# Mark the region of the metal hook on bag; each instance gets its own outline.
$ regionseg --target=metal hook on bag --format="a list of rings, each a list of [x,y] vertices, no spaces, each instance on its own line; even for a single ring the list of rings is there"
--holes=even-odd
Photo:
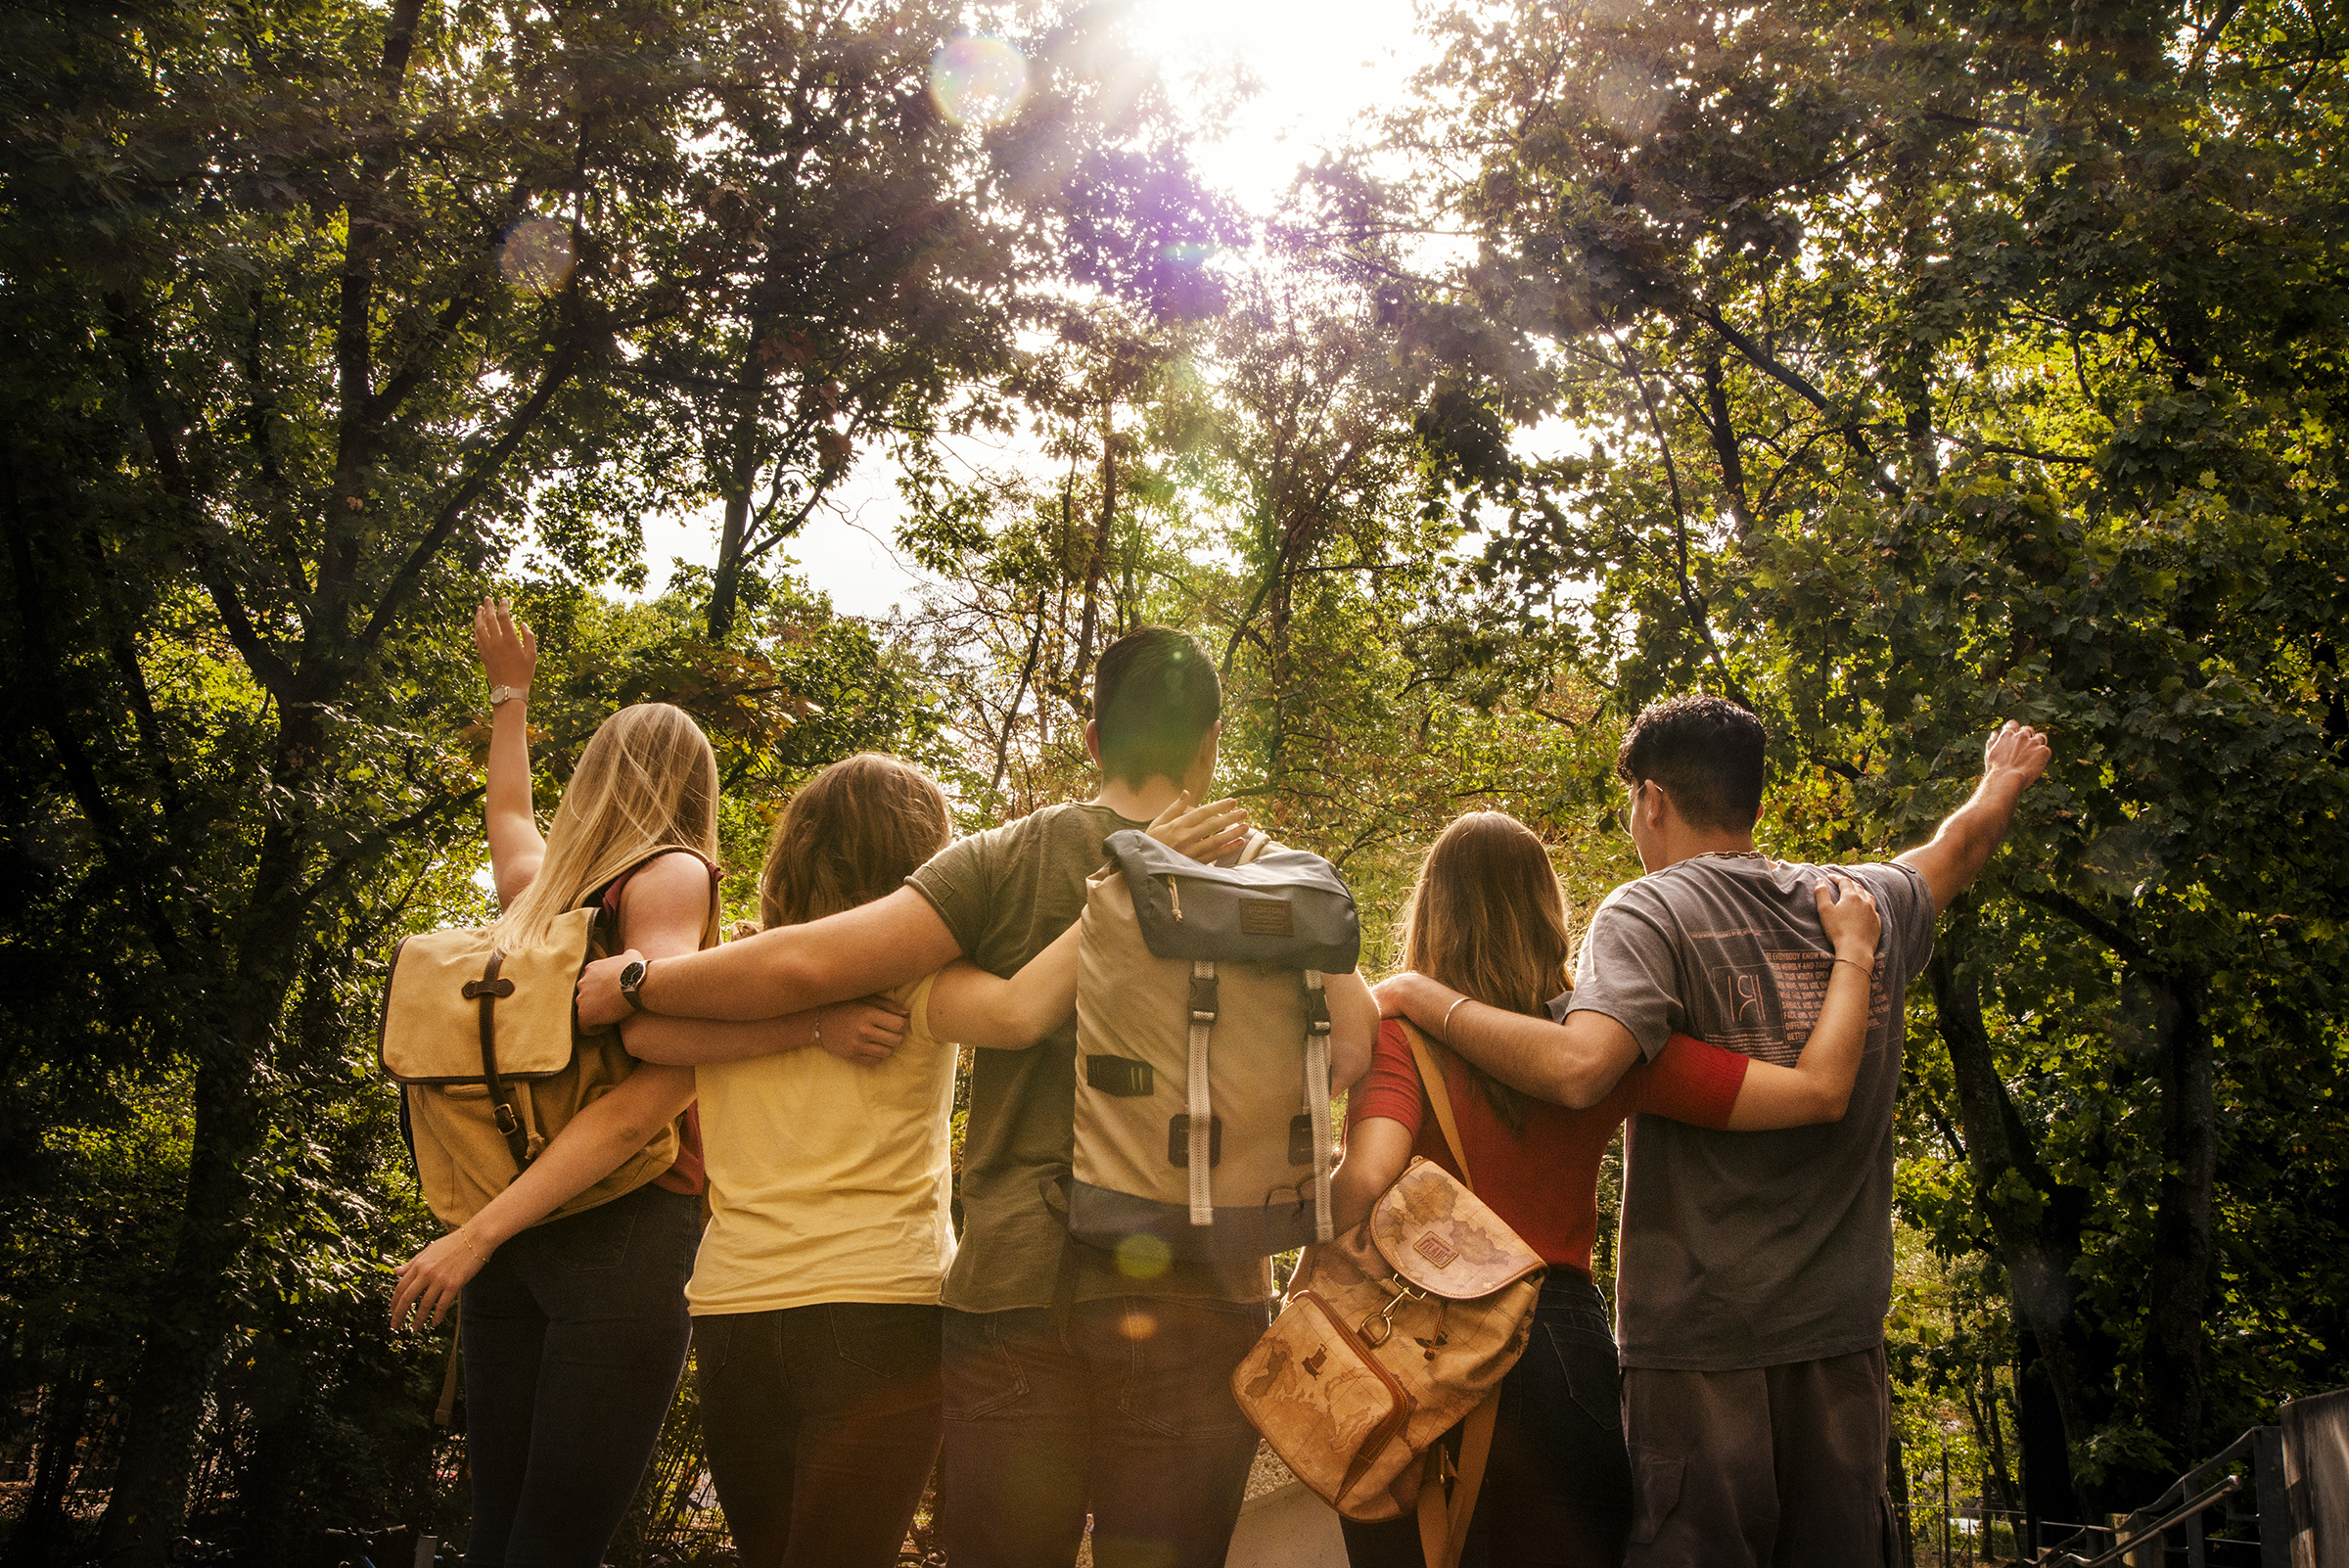
[[[1374,1349],[1384,1345],[1393,1332],[1392,1314],[1405,1299],[1424,1300],[1427,1294],[1395,1276],[1389,1282],[1397,1287],[1397,1294],[1377,1313],[1365,1315],[1358,1326],[1358,1331],[1367,1345]]]

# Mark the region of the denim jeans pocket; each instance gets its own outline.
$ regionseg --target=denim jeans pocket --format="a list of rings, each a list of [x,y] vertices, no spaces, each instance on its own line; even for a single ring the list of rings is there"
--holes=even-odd
[[[1140,1428],[1167,1438],[1218,1441],[1254,1431],[1230,1391],[1230,1374],[1262,1337],[1267,1322],[1264,1305],[1198,1300],[1125,1298],[1112,1331],[1125,1342],[1128,1379],[1119,1404],[1123,1414]],[[1095,1342],[1104,1351],[1114,1344],[1105,1337]],[[1095,1351],[1096,1361],[1109,1360]]]
[[[843,1361],[881,1378],[896,1379],[921,1376],[938,1366],[940,1359],[939,1310],[935,1308],[912,1305],[835,1303],[824,1308],[836,1356]]]
[[[1026,1314],[966,1314],[949,1311],[945,1315],[943,1358],[945,1420],[973,1422],[1016,1404],[1029,1394],[1029,1383],[1019,1363],[1000,1336],[998,1319],[1006,1315],[1020,1316]]]
[[[1546,1337],[1566,1379],[1574,1403],[1603,1433],[1614,1434],[1622,1431],[1621,1377],[1617,1348],[1611,1336],[1591,1327],[1562,1325],[1554,1322],[1543,1325]]]

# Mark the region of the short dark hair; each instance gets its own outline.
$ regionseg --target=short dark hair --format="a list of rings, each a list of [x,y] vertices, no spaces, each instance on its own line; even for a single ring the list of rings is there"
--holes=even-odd
[[[1766,780],[1766,734],[1760,719],[1744,705],[1715,695],[1687,695],[1648,704],[1638,715],[1620,744],[1615,772],[1630,787],[1648,779],[1662,788],[1690,825],[1737,833],[1751,829],[1759,813]]]
[[[1196,641],[1184,632],[1161,625],[1146,625],[1122,636],[1102,653],[1095,669],[1093,715],[1104,775],[1140,787],[1153,777],[1180,780],[1208,730],[1220,720],[1221,691],[1216,669]]]

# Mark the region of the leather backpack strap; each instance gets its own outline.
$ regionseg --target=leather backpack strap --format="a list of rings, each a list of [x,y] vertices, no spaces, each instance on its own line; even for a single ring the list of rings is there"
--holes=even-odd
[[[452,1343],[442,1388],[434,1415],[436,1426],[446,1431],[452,1425],[461,1362],[461,1317],[457,1328],[452,1334]]]
[[[1433,1058],[1427,1038],[1412,1024],[1404,1020],[1402,1025],[1424,1087],[1446,1142],[1457,1165],[1462,1182],[1472,1193],[1475,1189],[1473,1177],[1450,1098],[1445,1077]]]
[[[530,1165],[527,1131],[518,1109],[510,1099],[497,1066],[494,1003],[515,992],[514,982],[498,975],[505,954],[494,947],[487,958],[482,980],[466,983],[462,993],[466,999],[478,1000],[480,1044],[485,1089],[495,1124],[506,1140],[519,1174]]]

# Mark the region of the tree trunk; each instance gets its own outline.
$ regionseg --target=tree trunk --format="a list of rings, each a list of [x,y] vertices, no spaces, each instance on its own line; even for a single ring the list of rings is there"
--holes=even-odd
[[[251,1171],[266,1134],[253,1092],[256,1068],[268,1053],[296,973],[305,910],[300,904],[262,902],[302,882],[309,819],[292,808],[282,811],[262,835],[253,880],[257,903],[241,924],[243,950],[192,989],[209,1004],[175,1026],[191,1038],[197,1059],[190,1164],[172,1255],[158,1286],[122,1425],[122,1439],[97,1552],[113,1568],[161,1568],[184,1522],[199,1427],[214,1365],[236,1325],[238,1303],[234,1271],[251,1230]],[[293,708],[281,724],[270,774],[288,801],[303,799],[323,748],[316,708]]]
[[[709,642],[722,646],[730,635],[738,605],[747,541],[746,535],[752,488],[757,469],[757,433],[762,398],[764,371],[758,361],[758,345],[763,329],[755,325],[749,337],[736,394],[736,418],[730,436],[730,453],[718,553],[714,569],[712,597],[706,622]]]
[[[2109,1343],[2081,1320],[2072,1268],[2080,1253],[2080,1229],[2089,1195],[2056,1181],[2043,1163],[1999,1073],[1981,1010],[1976,979],[1963,958],[1969,924],[1956,919],[1938,943],[1928,973],[1936,1003],[1937,1029],[1950,1053],[1958,1089],[1958,1103],[1976,1198],[1992,1227],[1997,1257],[2006,1269],[2016,1322],[2033,1345],[2068,1443],[2084,1444],[2110,1411],[2112,1351]]]
[[[2152,1428],[2168,1447],[2173,1463],[2180,1469],[2202,1458],[2204,1317],[2213,1251],[2213,1194],[2217,1157],[2214,1046],[2203,1019],[2199,984],[2189,977],[2165,976],[2155,981],[2161,1044],[2162,1158],[2149,1277],[2150,1307],[2144,1355],[2144,1369]]]
[[[42,1568],[65,1561],[70,1545],[64,1505],[77,1463],[94,1379],[89,1363],[78,1362],[52,1383],[43,1415],[34,1482],[9,1542],[4,1561],[7,1568]]]
[[[1117,504],[1117,477],[1110,401],[1105,398],[1101,408],[1102,467],[1102,504],[1087,554],[1081,627],[1077,657],[1072,672],[1074,680],[1084,681],[1090,669],[1098,619],[1099,589]]]

